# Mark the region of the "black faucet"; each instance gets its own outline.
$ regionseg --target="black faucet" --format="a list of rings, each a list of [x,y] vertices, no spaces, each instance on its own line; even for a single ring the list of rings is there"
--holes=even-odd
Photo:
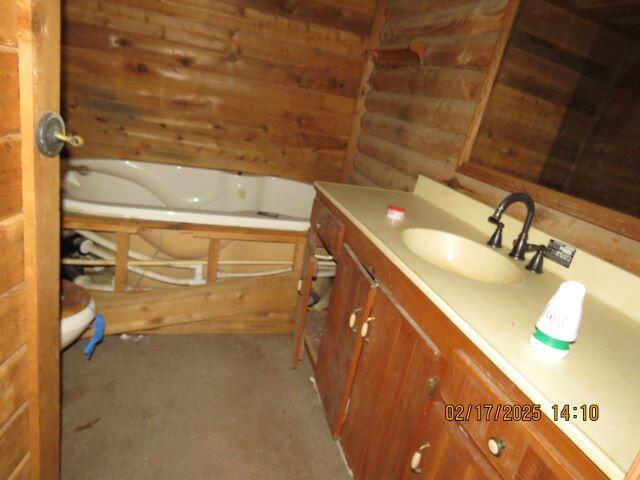
[[[524,193],[513,193],[504,198],[498,206],[492,216],[488,217],[488,221],[496,225],[496,230],[487,242],[487,244],[498,249],[502,247],[502,233],[504,225],[500,220],[502,215],[505,211],[512,203],[519,202],[524,203],[527,209],[527,215],[521,231],[513,243],[513,247],[509,255],[517,260],[521,261],[525,259],[525,253],[536,250],[536,254],[525,268],[536,273],[542,273],[542,264],[546,247],[542,245],[535,245],[527,243],[528,233],[532,223],[535,212],[535,206],[533,201],[530,196]]]

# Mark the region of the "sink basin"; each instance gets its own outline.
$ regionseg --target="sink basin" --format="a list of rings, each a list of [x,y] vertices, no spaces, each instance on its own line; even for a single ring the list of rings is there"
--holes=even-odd
[[[402,241],[407,248],[423,259],[437,267],[464,277],[482,282],[498,284],[511,284],[519,282],[523,275],[523,270],[513,263],[509,258],[502,255],[490,247],[457,235],[438,230],[418,228],[411,228],[403,231],[401,235]]]

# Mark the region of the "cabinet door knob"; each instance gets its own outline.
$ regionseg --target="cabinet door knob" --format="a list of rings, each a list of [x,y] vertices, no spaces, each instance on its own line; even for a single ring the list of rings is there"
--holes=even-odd
[[[356,325],[357,315],[362,309],[362,307],[361,307],[354,309],[350,316],[348,324],[350,329],[353,333],[357,333]]]
[[[324,228],[324,224],[321,222],[316,222],[316,229],[318,230],[322,230]]]
[[[506,443],[504,441],[497,439],[493,437],[490,437],[487,443],[489,451],[492,455],[499,458],[506,447]]]
[[[439,378],[436,376],[430,378],[427,382],[427,394],[429,398],[433,398],[434,395],[439,384]]]
[[[363,339],[368,342],[369,340],[368,335],[369,327],[369,323],[375,319],[375,317],[368,317],[362,325],[360,334]]]
[[[422,454],[424,450],[430,447],[430,443],[427,442],[419,447],[413,454],[411,460],[410,467],[412,472],[416,474],[421,474],[422,470],[420,466],[422,459]]]

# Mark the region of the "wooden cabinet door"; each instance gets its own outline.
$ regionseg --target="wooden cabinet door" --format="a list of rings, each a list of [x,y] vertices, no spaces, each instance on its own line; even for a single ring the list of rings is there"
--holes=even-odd
[[[308,309],[308,304],[312,289],[313,277],[317,274],[318,268],[318,263],[315,257],[316,247],[316,235],[311,228],[308,233],[307,240],[304,247],[303,264],[300,281],[300,286],[294,314],[294,323],[295,327],[294,341],[293,364],[294,368],[302,360],[304,351],[304,338],[305,322]]]
[[[348,462],[357,480],[383,480],[400,478],[412,447],[411,442],[416,423],[420,420],[423,410],[429,403],[435,391],[440,354],[437,348],[418,328],[414,322],[381,285],[372,309],[370,323],[361,332],[365,339],[350,399],[341,441]]]
[[[474,443],[457,423],[445,419],[444,405],[438,401],[433,406],[429,412],[425,412],[418,428],[420,440],[414,446],[410,459],[406,466],[403,477],[395,477],[404,480],[435,479],[448,480],[454,479],[477,480],[497,480],[501,478],[491,465],[477,449]],[[411,456],[414,461],[411,466]]]
[[[315,372],[317,386],[333,436],[337,437],[340,433],[344,419],[345,412],[363,341],[359,333],[362,324],[369,316],[376,288],[376,284],[356,258],[346,243],[342,248],[337,263],[336,275],[332,288],[330,303],[327,313],[322,341],[319,349]]]
[[[40,116],[47,111],[59,111],[59,90],[60,2],[55,0],[37,0],[23,1],[7,0],[0,9],[0,75],[2,87],[0,91],[0,478],[59,479],[59,434],[60,392],[59,363],[60,338],[59,329],[59,159],[43,157],[36,148],[35,129]]]

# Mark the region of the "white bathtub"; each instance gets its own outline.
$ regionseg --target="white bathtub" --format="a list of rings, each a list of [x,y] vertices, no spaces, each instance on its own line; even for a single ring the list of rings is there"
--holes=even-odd
[[[228,173],[222,171],[125,160],[88,159],[68,161],[62,184],[63,190],[62,207],[64,211],[91,215],[174,222],[300,231],[307,230],[314,196],[314,188],[309,184],[266,176],[258,176]]]

